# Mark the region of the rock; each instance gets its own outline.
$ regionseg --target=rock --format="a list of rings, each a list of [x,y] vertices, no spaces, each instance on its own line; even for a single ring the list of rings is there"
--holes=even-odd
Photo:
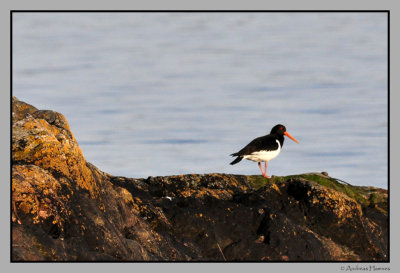
[[[274,177],[268,180],[260,176],[249,176],[222,174],[197,174],[142,178],[137,179],[114,176],[101,171],[86,161],[63,115],[54,111],[42,110],[13,98],[12,155],[12,261],[388,261],[388,233],[387,190],[370,187],[357,187],[342,183],[321,173],[313,173],[283,177]]]
[[[22,119],[30,114],[32,114],[38,110],[38,109],[31,105],[24,102],[20,101],[15,97],[13,95],[12,100],[12,119],[13,123],[17,121]]]

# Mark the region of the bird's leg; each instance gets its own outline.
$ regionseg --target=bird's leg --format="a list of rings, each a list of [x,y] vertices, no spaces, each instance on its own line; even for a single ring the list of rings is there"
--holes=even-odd
[[[267,175],[267,169],[268,163],[269,162],[265,161],[265,173],[263,173],[263,176],[267,178],[271,178],[268,176]]]
[[[263,176],[265,176],[265,175],[260,162],[258,162],[258,165],[261,171]]]

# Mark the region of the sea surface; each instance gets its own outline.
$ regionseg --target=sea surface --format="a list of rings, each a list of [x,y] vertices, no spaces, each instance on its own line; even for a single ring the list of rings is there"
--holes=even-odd
[[[51,109],[64,114],[87,160],[109,174],[131,177],[141,177],[195,173],[261,174],[257,164],[246,160],[232,166],[230,154],[239,150],[254,138],[268,134],[273,126],[279,123],[284,124],[290,134],[300,141],[300,145],[286,138],[281,154],[268,164],[268,175],[285,175],[326,171],[329,175],[353,184],[388,188],[388,150],[387,13],[130,13],[106,13],[13,13],[13,96],[42,109]]]

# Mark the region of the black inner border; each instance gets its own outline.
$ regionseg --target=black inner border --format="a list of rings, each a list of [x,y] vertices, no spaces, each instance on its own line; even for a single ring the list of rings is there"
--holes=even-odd
[[[13,263],[105,263],[192,263],[262,263],[266,264],[271,263],[356,263],[360,264],[367,263],[390,263],[391,254],[390,247],[390,160],[390,10],[251,10],[228,10],[222,9],[220,10],[10,10],[10,185],[10,213],[9,217],[10,225],[10,262]],[[13,50],[13,13],[386,13],[387,15],[387,112],[387,118],[388,126],[387,130],[388,144],[387,148],[388,170],[388,255],[388,261],[299,261],[270,261],[266,262],[260,261],[231,261],[227,262],[221,261],[55,261],[13,261],[12,258],[12,196],[12,101],[13,79]]]

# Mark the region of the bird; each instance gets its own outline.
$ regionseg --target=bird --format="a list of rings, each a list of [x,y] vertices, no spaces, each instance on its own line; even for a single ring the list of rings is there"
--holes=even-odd
[[[297,140],[288,133],[285,126],[281,124],[277,124],[271,129],[270,134],[256,138],[238,152],[231,154],[231,156],[236,157],[230,164],[233,165],[238,163],[244,158],[252,161],[257,162],[263,176],[267,178],[271,178],[267,174],[267,170],[268,162],[278,156],[281,151],[284,141],[284,136],[288,137],[294,141],[299,144],[299,141]],[[262,167],[261,162],[265,162],[265,172]]]

